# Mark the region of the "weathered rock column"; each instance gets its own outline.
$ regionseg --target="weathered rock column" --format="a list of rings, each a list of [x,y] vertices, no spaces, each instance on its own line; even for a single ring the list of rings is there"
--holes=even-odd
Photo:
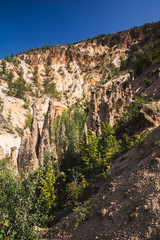
[[[33,110],[33,116],[31,130],[28,128],[24,130],[19,151],[17,163],[18,165],[18,171],[22,173],[29,172],[34,172],[39,168],[39,164],[37,156],[37,150],[39,139],[39,131],[37,119],[37,113],[36,106],[35,104],[32,106]]]
[[[37,110],[35,102],[32,106],[33,112],[32,124],[31,129],[31,133],[33,148],[36,149],[36,154],[38,150],[37,147],[38,149],[38,144],[40,136],[38,124],[37,115]]]
[[[18,173],[17,158],[17,147],[12,147],[11,150],[10,159],[10,161],[11,169],[12,167],[17,175]]]
[[[41,135],[38,148],[38,157],[40,165],[43,166],[43,162],[45,154],[45,153],[49,153],[51,154],[53,158],[57,159],[56,148],[56,147],[52,138],[52,122],[54,118],[53,107],[53,105],[51,101],[50,100],[47,113],[45,117],[44,123]]]
[[[99,135],[101,131],[100,118],[98,114],[97,100],[96,95],[94,90],[92,90],[91,95],[91,99],[90,103],[89,112],[87,124],[87,129],[91,129],[90,128],[94,131],[96,135]]]
[[[98,112],[100,119],[101,129],[101,133],[103,128],[103,123],[109,122],[109,104],[108,99],[106,93],[106,89],[107,88],[103,87],[103,94],[101,96],[101,101],[100,103]]]
[[[20,149],[19,150],[17,162],[18,166],[18,172],[23,173],[27,172],[28,170],[27,168],[29,164],[30,160],[30,140],[31,136],[30,129],[28,128],[24,130],[23,135],[21,141]]]
[[[87,129],[88,129],[92,128],[93,130],[94,125],[94,121],[93,117],[95,114],[95,104],[96,98],[95,100],[96,96],[95,98],[95,92],[93,89],[91,92],[91,98],[89,107],[89,111],[87,125]]]

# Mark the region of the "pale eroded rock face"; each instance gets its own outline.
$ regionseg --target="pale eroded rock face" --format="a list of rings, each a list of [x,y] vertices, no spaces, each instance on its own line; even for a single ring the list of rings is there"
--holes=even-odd
[[[10,167],[14,170],[15,174],[18,174],[17,157],[17,148],[16,147],[12,147],[11,149],[10,160]]]
[[[146,104],[144,104],[140,112],[143,123],[144,125],[146,122],[146,125],[151,126],[155,126],[155,127],[160,125],[160,101],[156,101],[158,102],[153,102]]]
[[[50,153],[52,156],[52,157],[56,159],[57,158],[56,153],[56,148],[52,138],[52,121],[54,118],[55,113],[56,115],[56,111],[57,110],[53,111],[53,107],[52,102],[49,102],[49,105],[47,113],[45,117],[44,123],[41,135],[39,139],[38,152],[38,158],[41,166],[42,164],[43,166],[43,160],[44,156],[46,153]]]
[[[12,71],[14,75],[14,82],[19,76],[19,72],[21,68],[23,69],[25,82],[32,90],[32,92],[27,91],[25,96],[29,101],[29,105],[33,118],[32,128],[31,133],[28,129],[23,132],[26,118],[29,110],[24,107],[24,100],[11,97],[7,95],[8,88],[7,83],[2,77],[0,89],[0,96],[3,101],[3,110],[0,114],[0,145],[4,150],[4,154],[9,153],[14,160],[16,155],[19,151],[18,164],[19,168],[26,168],[27,164],[23,158],[26,157],[31,162],[33,162],[33,169],[37,169],[39,162],[42,162],[43,154],[48,151],[52,153],[52,157],[56,158],[55,146],[51,143],[50,138],[51,122],[56,114],[61,114],[64,109],[82,100],[90,101],[88,120],[87,127],[93,129],[97,135],[101,133],[104,122],[108,122],[113,125],[117,116],[120,116],[123,110],[123,105],[132,102],[134,92],[141,93],[141,91],[153,97],[158,98],[158,92],[154,89],[159,89],[158,79],[151,94],[149,89],[144,89],[143,78],[140,89],[139,87],[140,81],[135,81],[130,69],[125,72],[121,72],[119,77],[112,77],[109,81],[110,67],[120,67],[121,57],[125,59],[129,56],[131,47],[140,42],[144,37],[149,35],[152,31],[152,27],[146,26],[147,27],[134,29],[121,33],[104,37],[81,42],[68,46],[59,46],[48,49],[40,49],[20,55],[16,57],[20,62],[19,66],[15,66],[12,62],[7,62],[7,69]],[[51,97],[49,94],[44,94],[45,82],[46,77],[50,83],[55,83],[56,89],[59,93],[59,99]],[[33,78],[33,74],[35,67],[38,69],[38,88],[34,83]],[[153,114],[156,119],[154,123],[159,125],[159,117]],[[11,148],[17,147],[17,151],[12,154]],[[31,105],[36,102],[36,108],[31,109]],[[52,100],[52,105],[48,110],[48,103]],[[123,88],[124,82],[127,82],[127,87]],[[90,91],[96,86],[97,91]],[[159,77],[159,72],[157,69],[157,80]],[[0,69],[2,69],[1,60],[0,62]],[[46,73],[48,68],[50,73]]]
[[[37,111],[36,104],[32,105],[33,112],[33,116],[31,130],[28,128],[24,130],[22,138],[18,156],[18,171],[24,173],[28,171],[33,172],[39,168],[41,166],[43,166],[44,155],[50,153],[52,158],[57,159],[56,150],[56,148],[52,138],[52,134],[53,122],[54,117],[60,110],[59,108],[54,106],[51,101],[49,103],[48,109],[47,111],[41,133],[40,133],[38,124],[37,115]],[[11,156],[11,160],[13,158],[12,157],[13,153]]]
[[[17,147],[19,149],[20,144],[21,140],[21,138],[16,136],[16,135],[5,132],[1,132],[0,137],[0,146],[4,149],[4,153],[7,154],[7,153],[10,154],[11,148],[12,147]]]
[[[120,76],[113,77],[109,80],[110,67],[120,67],[120,57],[127,58],[131,48],[147,35],[152,29],[147,27],[143,29],[133,29],[124,33],[119,33],[115,35],[79,43],[69,46],[62,46],[47,50],[38,50],[33,53],[23,54],[17,57],[20,61],[19,67],[15,67],[12,63],[7,63],[7,68],[13,71],[16,80],[21,66],[24,72],[24,78],[27,84],[32,87],[33,93],[26,92],[26,97],[29,99],[32,116],[32,123],[31,130],[28,128],[24,130],[25,121],[28,113],[28,109],[24,108],[24,100],[7,96],[8,87],[6,81],[2,78],[0,89],[0,96],[3,101],[3,108],[0,113],[0,159],[4,158],[6,153],[10,153],[10,165],[11,169],[15,169],[15,173],[19,172],[23,175],[27,172],[34,173],[38,168],[44,164],[44,157],[48,152],[54,160],[57,160],[56,147],[52,138],[52,122],[55,116],[62,113],[63,110],[75,103],[89,100],[89,106],[88,119],[84,129],[85,135],[84,137],[87,142],[87,129],[92,128],[96,135],[100,135],[105,121],[114,126],[117,117],[121,116],[125,104],[129,104],[134,101],[135,93],[140,95],[143,93],[151,101],[147,104],[143,104],[140,109],[139,120],[140,127],[143,126],[143,130],[149,127],[153,131],[148,138],[143,141],[141,147],[137,147],[129,151],[122,156],[115,160],[111,168],[112,175],[108,182],[101,184],[101,188],[91,201],[93,207],[90,213],[90,218],[79,228],[70,230],[74,222],[73,219],[74,213],[63,219],[50,230],[54,232],[53,239],[58,228],[58,234],[61,239],[69,239],[78,240],[80,236],[83,240],[96,239],[158,239],[159,235],[159,216],[160,212],[159,193],[159,188],[160,184],[158,174],[160,170],[160,126],[160,97],[159,93],[160,89],[160,67],[159,63],[155,63],[148,69],[143,68],[143,74],[135,80],[130,68],[120,74]],[[50,82],[55,83],[57,91],[61,94],[61,99],[54,98],[44,93],[44,80],[48,77]],[[39,89],[33,84],[33,75],[34,67],[38,67]],[[152,77],[153,83],[150,87],[146,87],[144,80],[148,75]],[[46,68],[50,67],[50,73],[46,77]],[[51,59],[51,64],[47,65],[47,59]],[[100,222],[101,232],[97,222]],[[155,66],[157,69],[155,73]],[[132,215],[134,218],[130,219]],[[65,228],[63,233],[64,224]]]
[[[18,157],[18,171],[24,173],[28,171],[33,172],[39,168],[39,163],[37,155],[38,150],[39,138],[40,138],[39,131],[38,123],[37,118],[37,113],[36,104],[33,104],[32,106],[33,112],[33,116],[32,121],[31,132],[29,128],[28,128],[24,130],[20,147]]]
[[[91,98],[89,108],[87,127],[88,129],[91,128],[95,131],[96,135],[97,135],[101,134],[103,126],[103,123],[107,122],[111,125],[114,125],[116,117],[121,115],[121,114],[123,110],[123,106],[132,102],[131,78],[129,78],[127,82],[127,87],[124,89],[122,85],[124,83],[119,81],[115,82],[116,81],[111,81],[109,85],[108,83],[108,88],[104,85],[99,85],[97,86],[98,88],[96,92],[93,90],[91,93]]]

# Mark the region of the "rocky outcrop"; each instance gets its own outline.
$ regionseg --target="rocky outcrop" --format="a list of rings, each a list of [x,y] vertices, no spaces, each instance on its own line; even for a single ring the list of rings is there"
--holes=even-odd
[[[89,109],[88,119],[87,124],[87,128],[90,129],[94,130],[97,136],[98,135],[100,134],[100,120],[98,112],[98,106],[96,96],[96,94],[94,90],[92,90],[91,93],[91,97]]]
[[[29,128],[25,129],[23,133],[23,134],[19,151],[18,156],[18,161],[17,159],[18,165],[18,171],[22,173],[22,174],[26,172],[32,172],[36,171],[39,167],[39,162],[37,156],[37,150],[39,138],[39,132],[37,120],[37,115],[36,106],[34,105],[32,106],[33,110],[33,115],[31,131],[30,130]]]
[[[0,114],[0,159],[4,158],[6,153],[11,150],[9,168],[18,171],[23,176],[27,173],[32,173],[45,164],[49,154],[53,161],[59,160],[57,154],[61,152],[59,143],[55,147],[53,132],[53,121],[66,107],[70,107],[70,118],[72,118],[72,110],[75,103],[88,109],[88,118],[84,128],[84,141],[88,142],[87,130],[91,128],[98,137],[102,133],[103,123],[115,124],[117,118],[121,116],[124,109],[124,105],[132,103],[134,96],[142,96],[150,103],[138,105],[138,112],[133,120],[125,123],[125,116],[119,136],[125,132],[130,136],[145,130],[151,131],[150,135],[136,147],[122,155],[118,159],[114,159],[110,169],[106,173],[110,175],[107,182],[102,180],[101,174],[96,177],[96,181],[90,181],[88,194],[95,193],[90,201],[91,208],[89,212],[87,205],[80,204],[77,208],[85,207],[89,215],[84,224],[75,229],[77,215],[74,210],[70,215],[64,215],[64,209],[56,218],[59,222],[49,230],[49,236],[42,234],[46,238],[82,240],[99,239],[139,240],[146,239],[155,240],[160,239],[160,186],[159,174],[160,170],[160,100],[160,62],[155,62],[149,67],[143,63],[142,74],[134,80],[134,70],[130,69],[132,65],[128,60],[125,70],[121,71],[121,61],[135,54],[150,38],[154,39],[160,31],[160,22],[110,35],[101,35],[96,38],[70,45],[62,46],[49,46],[18,55],[19,64],[15,64],[11,61],[7,62],[7,72],[12,71],[15,77],[13,83],[17,79],[21,68],[23,68],[27,89],[22,100],[8,94],[9,86],[5,78],[0,79],[2,86],[0,93],[2,96],[4,107]],[[28,108],[36,100],[36,104],[32,105],[33,112],[31,129],[27,128],[22,134]],[[56,185],[62,186],[59,192],[63,191],[63,181],[67,180],[64,172],[59,172],[62,178],[58,178]],[[61,138],[65,141],[65,124],[61,125],[59,130]],[[60,165],[60,171],[66,167]],[[90,103],[88,108],[88,97],[90,97]],[[33,71],[38,69],[37,74]],[[137,134],[137,143],[139,138]],[[19,150],[20,138],[21,144]],[[18,159],[17,152],[19,148]]]
[[[123,48],[128,49],[142,40],[146,37],[152,36],[156,31],[158,34],[160,24],[158,21],[157,23],[145,25],[141,27],[136,27],[132,29],[114,34],[104,35],[99,36],[92,39],[89,39],[85,41],[81,41],[74,44],[70,44],[63,46],[50,46],[50,48],[35,49],[33,53],[31,50],[28,54],[23,54],[19,55],[19,58],[24,61],[30,65],[34,66],[39,64],[40,65],[46,63],[48,57],[50,57],[57,61],[57,62],[66,63],[69,61],[75,61],[78,59],[87,63],[91,62],[93,60],[95,61],[98,56],[94,56],[98,48],[103,55],[105,49],[109,48],[108,58],[116,51]],[[89,52],[91,54],[88,54],[88,50]]]
[[[153,102],[146,104],[143,105],[141,110],[140,111],[140,116],[142,123],[142,125],[148,127],[146,126],[150,127],[153,126],[155,127],[160,125],[160,101],[156,102]]]
[[[2,114],[0,114],[0,125],[2,129],[6,129],[7,131],[9,128],[9,124],[8,123]]]
[[[29,163],[30,157],[30,136],[31,138],[30,130],[28,127],[25,131],[24,129],[23,135],[21,141],[21,143],[20,147],[17,161],[18,165],[18,172],[25,172],[29,169],[27,169]]]
[[[55,106],[54,107],[52,103],[50,100],[48,110],[45,116],[44,122],[42,130],[40,135],[38,124],[36,104],[32,104],[33,114],[31,130],[28,128],[24,130],[22,138],[18,156],[18,171],[23,173],[28,172],[26,171],[32,172],[36,171],[39,167],[43,166],[43,163],[45,155],[49,153],[53,159],[57,159],[56,151],[56,147],[53,140],[53,131],[52,126],[53,120],[58,110]]]
[[[88,130],[90,127],[98,136],[102,131],[103,127],[103,123],[104,123],[108,122],[110,125],[114,125],[116,117],[117,117],[121,116],[123,109],[124,104],[128,104],[133,101],[132,100],[133,96],[131,88],[131,81],[132,77],[130,79],[122,84],[113,82],[110,86],[110,87],[106,88],[105,85],[101,85],[97,86],[97,90],[96,91],[92,90],[91,93],[91,98],[89,107],[89,111],[87,125]]]
[[[52,121],[60,106],[64,107],[70,107],[78,101],[87,100],[90,95],[90,89],[94,88],[97,90],[92,90],[91,95],[87,125],[85,132],[87,141],[87,129],[92,128],[95,131],[96,135],[100,135],[103,127],[103,123],[107,122],[112,125],[114,125],[116,118],[120,116],[123,110],[123,105],[132,102],[132,95],[131,85],[133,81],[135,86],[133,90],[140,95],[145,90],[149,97],[159,100],[159,88],[160,66],[158,65],[152,69],[148,69],[148,72],[156,75],[152,85],[152,95],[147,92],[151,88],[146,88],[144,79],[146,77],[150,78],[145,71],[142,81],[143,89],[140,85],[140,79],[134,81],[134,73],[129,74],[131,69],[127,69],[125,74],[121,70],[119,79],[111,71],[120,67],[121,60],[129,57],[136,48],[137,44],[141,46],[147,39],[153,35],[157,35],[160,31],[160,23],[155,23],[110,35],[103,35],[73,44],[69,44],[64,46],[49,46],[26,52],[15,57],[21,62],[16,67],[13,62],[7,62],[7,71],[12,70],[15,82],[22,67],[23,68],[25,81],[32,89],[32,94],[26,91],[26,96],[31,104],[35,101],[36,96],[40,96],[37,100],[38,114],[38,121],[35,103],[32,107],[33,111],[33,118],[31,132],[29,129],[24,131],[22,139],[21,138],[26,115],[26,104],[22,99],[18,99],[12,96],[7,96],[8,90],[7,82],[3,79],[0,80],[3,86],[1,93],[3,99],[8,99],[4,103],[4,107],[3,114],[0,113],[0,127],[5,135],[0,135],[1,146],[5,152],[10,152],[11,147],[15,146],[19,149],[18,160],[18,169],[26,171],[28,164],[32,166],[33,171],[43,164],[44,155],[49,152],[53,158],[57,160],[56,149],[52,135]],[[143,119],[149,124],[153,115],[153,124],[159,124],[159,117],[155,113],[150,116],[145,114],[147,110],[141,113]],[[55,88],[55,95],[49,92],[44,91],[45,81],[48,76],[48,88]],[[37,75],[38,81],[38,86],[34,83],[33,78],[35,67],[38,69]],[[51,101],[44,121],[43,117],[48,103],[48,99],[52,99],[53,105]],[[15,155],[11,153],[11,157],[15,165]],[[14,123],[11,129],[8,119]],[[128,81],[122,80],[126,74],[126,80],[130,74]],[[7,106],[11,106],[15,111],[11,111]],[[112,80],[108,80],[110,74]],[[104,85],[96,85],[101,82]],[[3,137],[7,135],[5,142]],[[19,150],[20,138],[21,140],[21,145]],[[38,122],[40,127],[39,132]]]
[[[54,112],[53,107],[53,105],[51,101],[50,100],[48,110],[46,115],[45,118],[43,127],[39,142],[38,149],[38,158],[41,166],[43,165],[43,161],[45,154],[49,153],[49,155],[50,153],[55,160],[57,157],[56,152],[56,148],[53,139],[52,122],[57,111],[56,108]]]
[[[53,126],[52,122],[56,114],[57,116],[58,107],[56,106],[50,100],[49,104],[47,113],[46,113],[42,130],[40,135],[39,130],[37,116],[37,111],[35,103],[32,106],[33,112],[33,116],[31,130],[29,129],[24,130],[19,151],[18,158],[18,172],[24,172],[28,171],[33,172],[37,170],[41,165],[42,167],[45,155],[49,153],[53,159],[57,160],[56,148],[53,137]],[[87,124],[87,129],[92,128],[96,135],[100,135],[103,127],[103,123],[107,122],[112,125],[114,125],[116,117],[121,115],[123,109],[123,105],[132,102],[132,96],[131,85],[130,80],[125,84],[125,86],[116,82],[112,82],[108,88],[104,85],[98,85],[96,91],[92,90]]]
[[[10,161],[10,166],[13,170],[14,169],[15,174],[19,173],[18,172],[17,159],[17,147],[13,147],[11,148]]]
[[[37,154],[38,151],[38,147],[40,135],[38,123],[37,116],[37,112],[36,105],[35,102],[32,106],[33,112],[33,116],[31,130],[31,134],[32,142],[33,150],[34,148]]]

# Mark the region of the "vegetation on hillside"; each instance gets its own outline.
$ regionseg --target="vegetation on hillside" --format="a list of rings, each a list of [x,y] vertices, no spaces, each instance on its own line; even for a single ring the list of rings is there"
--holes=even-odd
[[[154,63],[152,62],[159,61],[160,59],[160,42],[159,37],[158,35],[153,38],[155,39],[150,38],[149,40],[146,40],[145,44],[141,45],[138,45],[134,51],[129,57],[127,60],[125,60],[121,59],[121,70],[125,70],[128,67],[132,67],[135,73],[136,78],[137,77],[142,73],[143,69],[144,68],[148,67]]]
[[[56,89],[56,84],[54,82],[50,82],[50,79],[48,78],[47,77],[44,81],[44,91],[47,95],[48,94],[53,98],[60,98],[60,94]]]
[[[67,209],[67,212],[75,212],[75,228],[83,221],[85,221],[91,208],[91,199],[96,190],[92,188],[98,179],[106,181],[110,176],[110,167],[115,159],[139,144],[148,136],[149,132],[141,128],[140,110],[146,102],[143,98],[135,98],[135,101],[128,105],[124,106],[123,112],[121,117],[117,119],[115,126],[111,126],[107,123],[104,123],[101,136],[96,136],[93,129],[85,130],[85,124],[87,120],[87,111],[80,106],[75,105],[64,111],[61,116],[55,117],[51,127],[52,135],[50,141],[55,144],[58,160],[53,158],[51,153],[45,152],[43,162],[43,166],[33,174],[27,174],[24,176],[15,175],[15,171],[11,166],[9,157],[7,155],[0,163],[0,239],[23,239],[29,240],[42,238],[41,234],[35,231],[36,227],[50,227],[54,224],[59,221],[59,213]],[[160,41],[156,39],[148,41],[143,46],[138,45],[127,60],[121,59],[121,71],[129,67],[133,68],[136,76],[140,75],[145,65],[149,66],[155,61],[160,60]],[[19,69],[18,73],[19,77],[15,80],[12,70],[8,71],[6,61],[11,62],[16,66],[20,63],[12,56],[2,61],[2,69],[0,74],[8,85],[8,95],[26,100],[24,106],[28,111],[24,128],[31,127],[32,117],[29,108],[29,101],[25,96],[27,92],[32,91],[24,80],[24,76],[23,69]],[[53,98],[60,98],[60,94],[58,93],[51,68],[52,63],[51,58],[48,58],[46,63],[45,76],[43,84],[44,89],[43,92]],[[39,89],[38,69],[35,67],[32,78],[35,89]],[[120,74],[119,69],[111,65],[109,78]],[[146,87],[149,87],[153,82],[145,77]],[[0,97],[0,114],[3,110],[3,102]],[[96,37],[97,40],[107,36],[103,34]],[[54,46],[43,46],[42,50],[49,49]],[[106,58],[102,57],[101,65],[102,69]],[[9,113],[7,122],[11,123],[11,117]],[[64,75],[63,71],[60,67],[59,74]],[[82,63],[78,60],[78,65],[82,68]],[[67,67],[69,70],[70,66],[68,61]],[[137,127],[138,133],[134,132]],[[65,92],[66,97],[67,99],[67,92]],[[125,86],[126,82],[123,86],[125,90]],[[29,51],[35,51],[34,49]]]
[[[36,66],[33,73],[33,75],[32,79],[36,87],[39,87],[38,76],[38,69]]]
[[[45,227],[49,227],[58,222],[57,213],[68,206],[70,210],[75,212],[75,228],[88,217],[91,206],[90,199],[94,192],[91,187],[98,175],[102,179],[107,179],[110,174],[110,167],[115,158],[140,143],[146,137],[148,133],[141,133],[131,137],[124,134],[122,139],[116,136],[116,128],[112,127],[108,123],[104,124],[102,135],[97,137],[91,128],[84,140],[84,127],[86,120],[86,113],[81,107],[75,106],[73,108],[64,111],[61,116],[57,117],[53,123],[53,141],[55,142],[59,157],[58,163],[53,159],[49,153],[45,153],[43,166],[33,175],[27,175],[23,178],[14,175],[14,171],[11,171],[8,157],[1,161],[0,168],[0,182],[1,186],[0,193],[0,239],[20,239],[23,235],[23,239],[39,239],[34,226]],[[133,118],[138,108],[137,103],[133,106],[127,107],[131,113]],[[127,118],[126,121],[130,121],[130,116],[122,115]]]
[[[25,96],[26,91],[29,90],[26,83],[23,75],[24,73],[22,68],[20,68],[19,72],[19,76],[16,80],[15,82],[14,77],[14,75],[11,69],[10,72],[6,67],[6,60],[2,61],[2,70],[1,74],[4,80],[7,82],[8,86],[8,95],[10,96],[14,96],[18,98],[24,98]]]
[[[39,77],[38,73],[38,69],[36,66],[32,74],[32,78],[33,84],[27,83],[26,82],[24,78],[24,75],[23,68],[17,68],[19,77],[15,80],[15,76],[14,75],[13,70],[8,70],[7,67],[6,60],[2,60],[2,70],[0,71],[0,75],[2,79],[6,81],[8,85],[8,96],[13,96],[22,99],[26,102],[27,97],[26,94],[31,94],[29,95],[38,97],[44,93],[50,95],[50,97],[54,98],[61,99],[61,94],[57,91],[56,86],[56,85],[53,81],[54,77],[50,77],[50,70],[51,60],[49,57],[47,60],[46,73],[46,77],[44,80],[44,91],[40,89]]]
[[[14,64],[14,66],[19,67],[17,66],[21,63],[20,62],[16,57],[15,59],[14,54],[13,55],[12,53],[10,57],[6,56],[5,59],[7,61]]]

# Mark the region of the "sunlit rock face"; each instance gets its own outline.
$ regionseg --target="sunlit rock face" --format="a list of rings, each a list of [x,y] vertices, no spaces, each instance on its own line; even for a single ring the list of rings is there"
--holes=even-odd
[[[26,52],[15,57],[17,64],[12,61],[6,61],[6,71],[13,73],[12,83],[19,81],[20,71],[23,70],[23,77],[26,83],[24,96],[21,99],[16,97],[16,93],[9,94],[9,80],[7,80],[7,74],[1,74],[0,79],[0,158],[2,159],[8,153],[11,157],[15,165],[15,159],[18,158],[18,168],[25,171],[27,163],[22,161],[25,156],[27,162],[32,162],[32,171],[36,170],[43,161],[43,156],[46,151],[52,152],[52,158],[57,158],[55,146],[49,142],[50,134],[51,123],[55,116],[62,114],[63,110],[68,108],[74,104],[86,104],[88,108],[87,128],[92,128],[97,135],[101,134],[103,126],[103,122],[108,122],[113,126],[117,117],[121,115],[125,104],[130,104],[134,99],[134,93],[144,93],[153,98],[158,99],[158,93],[159,85],[146,89],[143,83],[145,76],[140,79],[134,81],[133,71],[130,68],[125,71],[120,71],[114,75],[113,72],[119,70],[122,59],[127,59],[137,44],[142,42],[147,37],[153,35],[155,31],[159,31],[159,27],[145,26],[142,28],[137,28],[111,35],[98,37],[93,39],[63,46],[46,47],[31,51]],[[32,130],[26,129],[26,122],[30,115],[32,118]],[[3,71],[3,63],[0,59],[0,71]],[[155,123],[159,124],[159,116],[155,116]],[[160,71],[156,70],[156,78],[159,79]],[[150,72],[155,69],[149,69]],[[156,69],[160,69],[159,65]],[[141,113],[145,116],[144,112]]]

